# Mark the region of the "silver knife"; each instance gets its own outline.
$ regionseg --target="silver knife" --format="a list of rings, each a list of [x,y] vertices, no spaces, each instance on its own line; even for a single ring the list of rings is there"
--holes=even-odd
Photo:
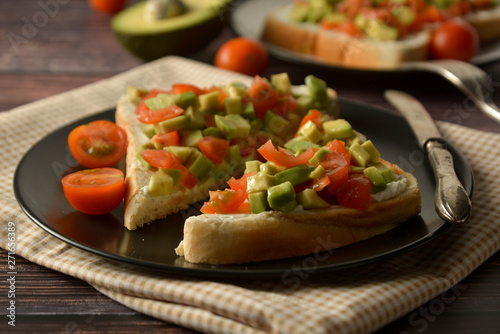
[[[463,223],[469,218],[472,206],[471,201],[466,191],[460,182],[455,172],[452,156],[448,150],[447,145],[431,117],[420,102],[410,95],[396,90],[387,90],[384,94],[386,99],[403,114],[413,131],[418,141],[420,147],[427,156],[434,171],[436,181],[435,206],[438,215],[444,220],[451,223]]]

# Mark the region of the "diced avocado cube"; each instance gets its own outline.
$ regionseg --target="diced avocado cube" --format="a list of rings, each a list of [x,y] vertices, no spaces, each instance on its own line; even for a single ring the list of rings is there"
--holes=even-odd
[[[376,162],[380,160],[381,155],[380,153],[372,142],[371,140],[368,140],[361,144],[361,146],[371,155],[370,162]]]
[[[298,203],[295,199],[291,201],[280,207],[275,209],[276,210],[284,212],[289,212],[294,211],[294,210],[298,205]]]
[[[308,162],[313,166],[317,166],[325,157],[328,153],[331,153],[331,151],[326,149],[323,147],[322,147],[317,150],[314,155]]]
[[[399,36],[399,32],[397,28],[388,25],[382,21],[375,19],[369,19],[366,23],[364,30],[365,34],[369,37],[378,40],[397,40]]]
[[[278,173],[274,175],[275,179],[275,183],[278,184],[282,183],[289,182],[295,187],[311,179],[310,175],[314,168],[314,167],[306,165],[300,165],[285,170]]]
[[[250,120],[255,120],[255,110],[253,104],[250,102],[249,102],[244,105],[243,104],[242,115],[243,117]]]
[[[325,5],[321,6],[310,6],[309,9],[307,16],[306,21],[310,23],[315,23],[319,22],[328,11],[328,7]]]
[[[348,19],[347,15],[343,13],[337,12],[329,12],[323,17],[322,21],[330,23],[342,23],[347,21]]]
[[[177,157],[182,164],[185,164],[195,153],[196,152],[194,148],[190,147],[178,146],[169,146],[162,148],[166,151],[172,154]]]
[[[148,138],[152,138],[156,133],[156,130],[154,124],[150,124],[140,123],[141,128],[143,132]]]
[[[351,137],[353,133],[352,127],[350,123],[343,119],[338,119],[329,121],[323,123],[323,128],[328,139],[328,140],[339,139],[343,139]]]
[[[200,111],[204,113],[216,113],[219,109],[220,104],[219,97],[219,93],[218,91],[215,91],[203,94],[202,94],[198,96],[199,106]]]
[[[302,118],[298,113],[294,112],[291,112],[287,114],[287,118],[289,122],[290,122],[293,129],[297,129],[300,124],[302,120]]]
[[[306,189],[297,194],[297,199],[298,203],[302,205],[304,209],[317,209],[326,208],[330,206],[330,204],[328,203],[319,196],[313,189],[307,188]]]
[[[324,176],[326,172],[326,170],[323,166],[319,165],[311,172],[310,176],[312,180],[313,179],[318,179]]]
[[[193,91],[188,91],[181,94],[180,95],[179,101],[177,103],[178,106],[184,109],[185,109],[191,106],[192,107],[197,109],[199,106],[198,99],[196,95]]]
[[[274,164],[268,161],[268,162],[261,164],[259,167],[260,172],[271,175],[274,175],[279,172],[279,167]]]
[[[373,166],[371,166],[363,170],[364,175],[368,177],[373,186],[378,187],[383,187],[387,184],[380,170]]]
[[[369,152],[366,151],[361,145],[357,144],[354,144],[350,146],[349,151],[350,154],[358,166],[365,167],[370,160],[371,157]]]
[[[176,130],[180,130],[185,128],[189,125],[190,121],[190,120],[189,116],[185,115],[180,115],[173,118],[169,119],[168,119],[159,123],[155,124],[155,126],[157,133],[165,133],[170,132]]]
[[[208,127],[201,132],[203,132],[203,136],[209,136],[217,138],[222,138],[222,133],[218,128],[214,127]]]
[[[215,115],[215,122],[217,127],[228,140],[239,138],[245,139],[249,136],[251,127],[249,122],[240,115],[235,115],[231,114],[225,116]]]
[[[251,193],[263,191],[266,191],[273,186],[274,186],[275,182],[274,180],[274,176],[260,172],[257,172],[255,175],[248,177],[247,182],[247,193]]]
[[[350,165],[349,166],[349,172],[354,173],[363,173],[365,169],[365,167]]]
[[[409,7],[405,6],[398,6],[391,10],[391,14],[396,17],[397,20],[403,24],[403,25],[408,26],[414,22],[415,20],[415,14]]]
[[[318,128],[313,122],[309,120],[309,121],[300,128],[299,133],[301,135],[305,137],[310,141],[314,143],[318,143],[322,138],[322,135]]]
[[[319,145],[316,144],[306,140],[298,140],[294,139],[289,141],[283,146],[295,155],[298,152],[305,151],[308,147],[315,148],[319,148]]]
[[[305,115],[311,108],[312,110],[313,102],[314,101],[312,97],[307,95],[303,95],[296,98],[297,105],[301,111],[301,115]]]
[[[160,170],[158,170],[152,174],[147,188],[147,191],[150,196],[161,196],[168,195],[172,191],[174,184],[173,178],[168,175]]]
[[[246,91],[248,88],[246,85],[240,82],[232,82],[226,86],[226,90],[228,94],[228,96],[233,97],[242,97],[245,95]]]
[[[309,11],[309,6],[305,4],[304,5],[300,4],[296,5],[294,5],[290,14],[290,19],[293,21],[298,22],[302,22],[306,21]]]
[[[291,123],[289,121],[282,117],[269,110],[265,113],[264,123],[264,127],[269,130],[273,133],[281,137],[285,137],[292,129]]]
[[[363,15],[361,14],[357,14],[354,18],[354,23],[356,26],[358,28],[363,31],[365,28],[367,24],[368,19]]]
[[[250,160],[245,163],[245,169],[244,173],[246,174],[247,173],[254,172],[256,173],[260,171],[260,167],[263,163],[257,160]]]
[[[240,96],[229,96],[224,99],[224,103],[226,112],[226,114],[242,114],[243,109],[242,100]]]
[[[190,130],[201,129],[205,127],[205,115],[195,108],[189,105],[183,114],[189,117],[189,123],[184,127],[188,130]]]
[[[242,158],[239,145],[230,145],[228,151],[228,157],[229,161],[234,163],[241,164],[242,162]]]
[[[260,192],[250,193],[248,196],[250,206],[250,210],[252,214],[255,214],[260,213],[266,211],[268,206],[267,197],[267,192],[265,191],[258,191]]]
[[[181,172],[179,169],[171,168],[161,168],[160,170],[164,173],[171,177],[173,181],[173,185],[175,186],[175,185],[179,184],[179,183],[181,179]]]
[[[255,136],[263,127],[264,126],[264,122],[260,119],[255,119],[250,122],[251,129],[250,130],[250,134],[251,136]]]
[[[276,90],[281,93],[290,93],[291,89],[291,84],[290,79],[288,73],[285,72],[283,73],[271,75],[271,83]]]
[[[327,86],[326,82],[312,75],[308,75],[305,79],[305,84],[308,89],[309,93],[313,100],[318,102],[318,106],[312,106],[320,109],[326,105],[328,101]]]
[[[146,96],[148,92],[148,90],[143,88],[132,86],[128,86],[127,89],[127,100],[132,103],[136,105],[140,103],[144,96]]]
[[[169,94],[161,93],[156,96],[157,97],[151,98],[146,100],[145,103],[150,109],[155,110],[166,108],[174,104],[178,105],[177,104],[180,100],[180,95],[174,94]]]
[[[389,183],[397,180],[396,176],[394,174],[391,169],[382,163],[380,162],[373,164],[374,168],[375,167],[380,171],[386,182],[387,183]]]
[[[269,205],[272,209],[277,210],[281,209],[291,202],[295,200],[295,191],[293,186],[291,182],[288,181],[283,183],[267,188],[267,197]]]
[[[215,167],[214,163],[207,158],[202,154],[198,154],[195,160],[190,163],[188,168],[191,173],[192,174],[198,179],[202,179],[207,176],[211,174],[211,173],[215,168]]]
[[[185,146],[190,147],[198,147],[198,142],[202,137],[203,139],[203,132],[200,130],[196,130],[192,131],[184,133],[183,141]]]
[[[218,184],[224,182],[226,182],[230,177],[231,166],[228,162],[224,160],[221,164],[217,165],[216,166],[214,171],[213,171],[211,176],[213,177]]]

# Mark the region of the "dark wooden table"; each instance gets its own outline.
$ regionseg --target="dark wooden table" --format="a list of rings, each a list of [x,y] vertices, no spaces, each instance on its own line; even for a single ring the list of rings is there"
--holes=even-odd
[[[142,63],[118,45],[109,29],[110,15],[94,12],[84,0],[1,0],[0,5],[0,111],[4,111],[24,104],[112,76]],[[85,282],[40,266],[18,257],[16,291],[17,320],[15,329],[21,332],[145,332],[192,333],[192,331],[159,321],[131,310],[97,292]],[[393,110],[383,98],[382,92],[389,87],[407,91],[422,101],[435,119],[448,121],[487,131],[500,132],[500,126],[471,105],[460,92],[439,77],[427,74],[398,75],[393,73],[381,74],[368,74],[295,64],[272,58],[267,74],[289,71],[295,84],[302,82],[304,76],[311,73],[325,79],[331,87],[335,87],[341,98],[358,101]],[[382,329],[380,333],[497,333],[500,323],[500,254],[497,253],[465,279],[450,294],[457,296],[456,300],[445,304],[438,298]],[[235,35],[229,26],[206,49],[191,57],[211,63],[217,46]],[[494,86],[493,97],[500,106],[500,62],[483,66],[484,70],[491,76]],[[8,302],[6,280],[0,281],[0,313],[4,314]],[[6,272],[7,257],[5,250],[0,250],[1,269]],[[5,317],[0,322],[0,332],[12,331]]]

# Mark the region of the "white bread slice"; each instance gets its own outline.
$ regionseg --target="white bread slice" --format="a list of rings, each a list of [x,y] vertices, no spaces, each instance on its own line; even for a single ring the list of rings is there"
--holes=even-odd
[[[327,63],[339,66],[372,69],[390,69],[398,67],[403,61],[415,61],[427,59],[431,34],[429,30],[425,30],[415,35],[411,35],[402,40],[394,41],[379,41],[367,38],[356,38],[337,32],[325,29],[320,29],[318,24],[293,22],[289,19],[293,4],[273,8],[267,15],[262,35],[264,41],[276,46],[293,51],[314,56]]]
[[[500,39],[500,5],[490,10],[482,10],[465,15],[463,18],[473,26],[477,31],[481,42],[485,42],[485,43]]]
[[[219,186],[214,179],[210,179],[206,182],[199,184],[191,189],[177,187],[173,192],[165,196],[148,196],[146,189],[153,171],[144,168],[136,157],[137,151],[141,145],[147,143],[149,140],[142,130],[141,126],[135,115],[136,106],[127,100],[125,95],[118,100],[115,117],[116,123],[124,129],[127,133],[129,141],[126,156],[126,188],[124,218],[124,224],[127,229],[132,230],[158,219],[164,218],[168,215],[187,208],[189,204],[205,199],[209,190],[215,189]]]
[[[147,187],[153,171],[144,168],[136,156],[139,147],[149,141],[142,129],[141,124],[137,119],[135,113],[136,106],[128,100],[126,96],[122,96],[118,101],[115,115],[116,123],[126,131],[128,136],[128,144],[126,156],[126,176],[125,180],[126,188],[124,212],[124,225],[127,229],[132,230],[159,219],[163,219],[168,215],[187,208],[190,204],[198,202],[207,198],[210,190],[214,190],[223,187],[225,182],[233,176],[238,177],[241,175],[230,175],[226,173],[220,177],[218,182],[213,178],[209,178],[190,189],[177,186],[170,194],[163,196],[150,196],[147,192]],[[335,117],[339,113],[338,98],[335,90],[328,88],[327,92],[330,99],[329,108],[323,111]],[[307,92],[306,86],[291,86],[294,92]],[[281,138],[280,144],[284,143],[288,138]],[[252,155],[246,159],[254,159]]]
[[[320,210],[305,210],[286,213],[275,211],[268,211],[257,214],[237,214],[233,215],[209,214],[189,217],[186,221],[184,228],[184,238],[176,250],[177,255],[184,256],[186,261],[194,263],[221,264],[235,264],[301,256],[348,245],[385,232],[415,216],[420,212],[421,204],[420,194],[417,181],[413,175],[405,172],[396,165],[384,162],[395,174],[406,176],[408,183],[406,189],[396,197],[380,202],[372,201],[368,210],[364,211],[346,208],[336,205]]]
[[[407,36],[403,40],[391,41],[380,41],[367,38],[356,38],[331,30],[322,29],[318,32],[316,44],[315,56],[329,63],[340,66],[370,69],[393,69],[399,67],[403,62],[410,61],[419,61],[427,59],[428,55],[428,47],[431,38],[431,34],[430,30],[425,30],[417,34]]]

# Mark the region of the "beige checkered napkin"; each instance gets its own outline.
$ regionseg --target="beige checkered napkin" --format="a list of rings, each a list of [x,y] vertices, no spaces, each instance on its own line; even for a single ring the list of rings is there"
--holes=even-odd
[[[438,238],[413,251],[391,259],[356,268],[298,279],[292,283],[279,280],[202,280],[116,263],[72,247],[48,234],[34,224],[22,213],[15,200],[12,189],[12,180],[15,166],[25,151],[43,136],[61,126],[92,113],[112,107],[129,83],[148,87],[169,85],[174,82],[191,82],[203,85],[222,83],[235,79],[248,80],[248,78],[176,57],[171,57],[148,64],[107,80],[0,114],[0,142],[2,147],[15,147],[20,149],[6,154],[5,149],[0,152],[0,201],[1,233],[0,246],[7,248],[7,222],[15,222],[17,232],[16,253],[39,264],[87,281],[107,296],[135,310],[166,321],[207,333],[259,333],[263,332],[302,333],[364,333],[371,332],[407,313],[434,297],[443,294],[441,300],[450,301],[460,293],[460,288],[446,292],[500,248],[500,179],[500,158],[488,153],[500,151],[500,135],[477,131],[445,123],[438,124],[444,135],[462,151],[475,171],[474,210],[470,223],[452,227]],[[31,137],[17,136],[18,132],[31,133]]]

